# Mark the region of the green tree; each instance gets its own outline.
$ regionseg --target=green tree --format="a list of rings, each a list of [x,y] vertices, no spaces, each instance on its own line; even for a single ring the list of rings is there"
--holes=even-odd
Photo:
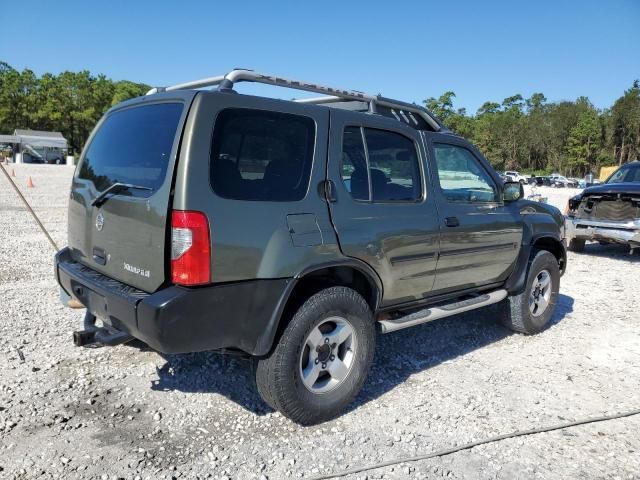
[[[112,106],[133,97],[142,95],[150,88],[143,84],[127,81],[114,82],[103,75],[92,75],[89,71],[73,72],[66,71],[56,75],[45,73],[39,78],[29,69],[18,72],[5,62],[0,62],[0,133],[10,133],[17,128],[60,131],[68,139],[72,152],[79,153],[94,126],[102,115]]]
[[[579,97],[574,101],[550,103],[542,92],[536,92],[526,99],[520,93],[507,97],[501,102],[487,101],[471,116],[465,109],[454,106],[456,93],[448,90],[438,97],[430,97],[423,102],[453,132],[471,140],[497,169],[516,169],[525,173],[558,171],[567,174],[581,174],[588,171],[597,172],[600,166],[631,161],[640,156],[640,81],[636,80],[610,108],[600,111],[594,108],[587,97]],[[126,80],[114,82],[103,75],[94,75],[88,71],[72,72],[67,71],[57,74],[46,73],[38,77],[30,70],[17,71],[8,64],[0,61],[0,133],[12,133],[15,128],[25,128],[60,131],[67,138],[74,153],[79,153],[99,118],[111,107],[125,100],[142,95],[150,88],[146,85]]]
[[[123,81],[119,81],[114,84],[114,91],[111,104],[113,106],[121,102],[135,97],[142,96],[151,88],[149,86],[141,83],[136,83],[124,80]]]
[[[589,172],[591,166],[596,164],[597,157],[601,147],[601,143],[602,135],[597,111],[593,107],[581,114],[576,125],[571,130],[568,137],[566,149],[567,153],[567,166],[570,174],[578,174],[582,175]]]
[[[611,135],[610,145],[613,149],[614,158],[618,160],[619,164],[640,158],[640,80],[635,80],[631,88],[625,91],[623,96],[616,101],[611,109],[610,121]]]
[[[34,105],[34,96],[37,86],[37,79],[32,71],[26,69],[22,72],[18,72],[3,62],[0,64],[0,128],[3,133],[10,133],[16,128],[21,128],[21,126],[30,124],[30,112]]]
[[[453,100],[456,95],[451,91],[447,91],[438,98],[431,97],[423,101],[426,108],[436,115],[447,127],[455,133],[462,136],[468,137],[472,136],[473,130],[473,122],[471,118],[466,115],[466,110],[462,108],[456,110],[453,106]]]

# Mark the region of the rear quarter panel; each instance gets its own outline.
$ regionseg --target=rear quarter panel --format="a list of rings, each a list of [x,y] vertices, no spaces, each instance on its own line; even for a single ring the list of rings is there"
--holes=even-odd
[[[202,91],[194,100],[186,126],[176,177],[173,205],[174,209],[203,211],[208,217],[212,242],[211,272],[214,283],[246,280],[293,277],[311,265],[334,261],[342,258],[330,220],[327,205],[318,193],[318,184],[326,178],[326,168],[329,113],[327,108],[245,95]],[[243,108],[276,111],[307,116],[314,120],[316,128],[315,146],[309,186],[304,199],[294,202],[275,202],[231,200],[217,196],[210,183],[210,161],[213,131],[218,113],[227,108]],[[302,225],[286,216],[306,214],[306,227],[316,232],[297,238],[295,243],[291,232]]]

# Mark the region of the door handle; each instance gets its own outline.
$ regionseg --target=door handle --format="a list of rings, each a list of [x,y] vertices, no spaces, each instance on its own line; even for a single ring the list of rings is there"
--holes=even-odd
[[[320,195],[324,200],[328,202],[333,203],[337,201],[335,190],[335,183],[331,180],[324,180],[319,183],[318,187],[318,191]]]
[[[95,262],[100,265],[106,265],[107,257],[107,256],[104,250],[100,248],[94,247],[92,253],[92,257]]]
[[[461,224],[460,223],[457,217],[446,217],[445,220],[445,225],[448,227],[457,227]]]

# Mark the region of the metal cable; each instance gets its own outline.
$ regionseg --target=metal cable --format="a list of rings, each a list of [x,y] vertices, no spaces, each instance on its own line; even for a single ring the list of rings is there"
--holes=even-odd
[[[588,418],[551,426],[527,430],[517,431],[507,434],[500,435],[462,445],[425,454],[408,457],[393,459],[375,464],[353,468],[313,477],[309,480],[324,480],[344,477],[350,475],[359,473],[370,470],[396,465],[402,463],[414,462],[449,455],[463,450],[467,450],[478,446],[518,437],[542,433],[588,424],[618,419],[632,416],[640,414],[640,409],[604,416]]]
[[[23,195],[15,183],[2,164],[0,163],[1,168],[4,174],[20,198],[27,208],[30,213],[33,217],[38,225],[45,235],[50,243],[57,253],[59,249],[57,245],[41,222],[36,214],[29,204],[27,200]]]

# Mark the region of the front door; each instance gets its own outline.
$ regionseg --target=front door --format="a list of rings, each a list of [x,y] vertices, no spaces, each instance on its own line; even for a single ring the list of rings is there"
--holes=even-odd
[[[439,240],[439,228],[433,193],[428,187],[424,144],[417,131],[394,120],[379,116],[366,116],[347,111],[331,109],[331,136],[327,179],[333,183],[334,201],[330,203],[331,218],[337,233],[341,250],[345,255],[362,260],[374,268],[381,278],[383,286],[383,306],[413,301],[429,295],[434,282]]]
[[[433,294],[468,288],[473,288],[504,281],[512,270],[520,249],[523,231],[522,222],[518,207],[515,203],[505,204],[502,200],[501,186],[490,172],[490,165],[476,150],[463,140],[448,135],[425,133],[433,160],[433,182],[436,192],[441,220],[441,242],[440,255]]]

